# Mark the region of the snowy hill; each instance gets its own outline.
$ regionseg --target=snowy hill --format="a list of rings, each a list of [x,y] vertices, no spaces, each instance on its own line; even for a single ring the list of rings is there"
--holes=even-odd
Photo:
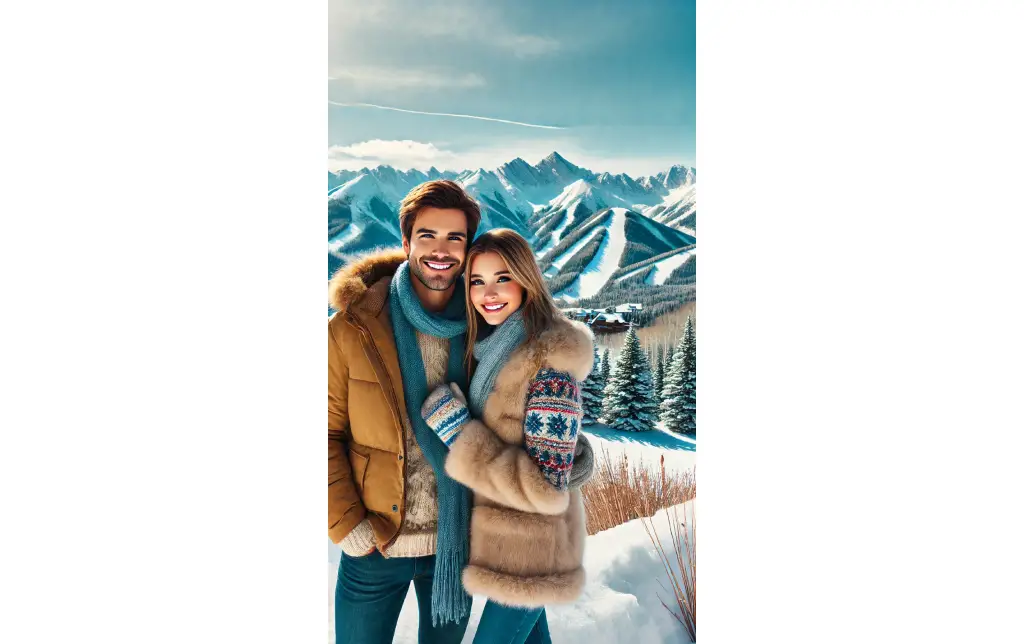
[[[669,587],[667,574],[641,521],[635,520],[588,537],[585,548],[584,565],[587,580],[582,596],[572,604],[547,606],[547,618],[552,638],[554,642],[597,644],[618,644],[622,642],[667,643],[677,644],[690,641],[682,627],[661,604],[662,599],[674,607],[673,597],[662,586]],[[620,432],[598,425],[584,430],[591,442],[599,462],[607,455],[614,459],[624,452],[632,462],[642,461],[655,465],[664,454],[667,469],[693,469],[696,456],[696,442],[659,429],[641,433]],[[410,588],[397,626],[394,643],[411,644],[417,641],[418,609],[414,591]],[[329,542],[328,563],[328,644],[334,644],[334,593],[341,554],[337,547]],[[484,597],[475,597],[464,642],[472,641],[486,601]],[[654,522],[663,546],[671,553],[668,531],[669,512],[662,510],[655,515]],[[678,506],[680,519],[696,512],[696,499]]]
[[[457,181],[480,203],[482,219],[479,233],[499,226],[515,229],[532,242],[553,293],[569,301],[594,295],[611,282],[612,274],[629,265],[695,244],[696,170],[678,164],[659,174],[636,179],[625,174],[596,173],[572,163],[555,151],[533,166],[519,157],[492,170],[438,171],[400,171],[388,166],[329,174],[328,268],[330,274],[351,255],[376,247],[400,245],[401,239],[397,218],[400,201],[412,188],[427,180],[445,178]],[[566,246],[567,239],[586,228],[586,238],[577,236]],[[608,213],[614,213],[595,227],[592,222]]]

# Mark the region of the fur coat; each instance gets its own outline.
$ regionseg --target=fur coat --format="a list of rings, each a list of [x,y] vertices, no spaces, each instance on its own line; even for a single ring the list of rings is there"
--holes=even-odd
[[[470,536],[470,562],[463,572],[463,582],[468,592],[483,595],[505,605],[534,607],[577,600],[586,581],[582,563],[587,530],[582,497],[578,489],[558,489],[544,475],[525,449],[527,400],[537,384],[540,373],[561,372],[578,388],[593,367],[593,335],[585,325],[560,318],[548,329],[515,350],[500,371],[484,407],[483,418],[470,420],[453,444],[445,465],[448,474],[474,491]],[[578,429],[580,417],[573,424],[572,437]]]

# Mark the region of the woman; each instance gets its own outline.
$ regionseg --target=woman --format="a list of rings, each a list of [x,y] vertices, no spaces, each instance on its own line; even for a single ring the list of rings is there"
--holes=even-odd
[[[489,597],[474,641],[488,644],[550,641],[544,614],[544,605],[577,600],[586,581],[581,559],[587,534],[582,496],[569,482],[582,415],[580,385],[593,367],[593,336],[586,326],[566,319],[556,308],[526,240],[511,229],[496,229],[479,236],[467,254],[467,310],[476,309],[468,315],[466,342],[467,370],[475,357],[478,362],[472,371],[468,404],[456,384],[439,387],[426,400],[421,411],[425,421],[450,448],[444,468],[450,476],[474,491],[470,536],[469,564],[461,576],[467,592]]]

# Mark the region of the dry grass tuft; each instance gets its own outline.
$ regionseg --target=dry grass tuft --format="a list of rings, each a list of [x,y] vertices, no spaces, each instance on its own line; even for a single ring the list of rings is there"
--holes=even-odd
[[[695,595],[696,567],[695,540],[695,516],[692,503],[689,507],[689,518],[684,508],[684,518],[680,522],[678,506],[668,509],[669,535],[673,549],[669,552],[660,540],[653,518],[643,518],[642,522],[665,568],[678,609],[678,613],[659,596],[661,603],[685,629],[691,641],[695,643],[696,599]],[[686,524],[687,517],[689,521],[689,529]]]
[[[605,448],[603,458],[598,461],[596,474],[581,490],[586,510],[588,534],[593,534],[617,526],[634,519],[653,516],[658,510],[675,506],[695,497],[696,490],[694,475],[690,469],[680,472],[666,470],[663,455],[657,468],[642,462],[630,464],[627,456],[623,454],[613,460]]]

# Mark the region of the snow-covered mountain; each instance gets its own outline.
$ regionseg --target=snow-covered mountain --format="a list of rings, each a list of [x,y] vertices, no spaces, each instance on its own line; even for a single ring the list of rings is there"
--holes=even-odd
[[[584,219],[577,217],[575,222],[569,226],[570,231],[548,250],[538,255],[538,260],[553,296],[568,303],[595,296],[609,283],[622,281],[622,277],[648,268],[655,257],[664,262],[669,255],[684,249],[695,249],[696,239],[692,236],[668,227],[634,211],[620,206],[601,210]],[[681,262],[661,277],[658,285],[679,282],[672,273],[685,262]]]
[[[644,214],[657,221],[692,235],[696,235],[696,184],[683,184],[671,190],[662,203],[648,210]]]
[[[696,170],[678,164],[656,175],[633,178],[626,174],[597,173],[573,164],[555,151],[534,166],[518,157],[492,170],[439,171],[435,169],[400,171],[385,165],[356,171],[329,172],[328,227],[329,274],[346,261],[347,257],[380,246],[395,246],[402,242],[397,218],[400,201],[414,186],[429,180],[443,178],[458,181],[481,204],[481,232],[497,227],[513,228],[531,240],[554,294],[568,301],[594,295],[615,276],[621,282],[623,269],[671,251],[694,248],[696,231]]]

